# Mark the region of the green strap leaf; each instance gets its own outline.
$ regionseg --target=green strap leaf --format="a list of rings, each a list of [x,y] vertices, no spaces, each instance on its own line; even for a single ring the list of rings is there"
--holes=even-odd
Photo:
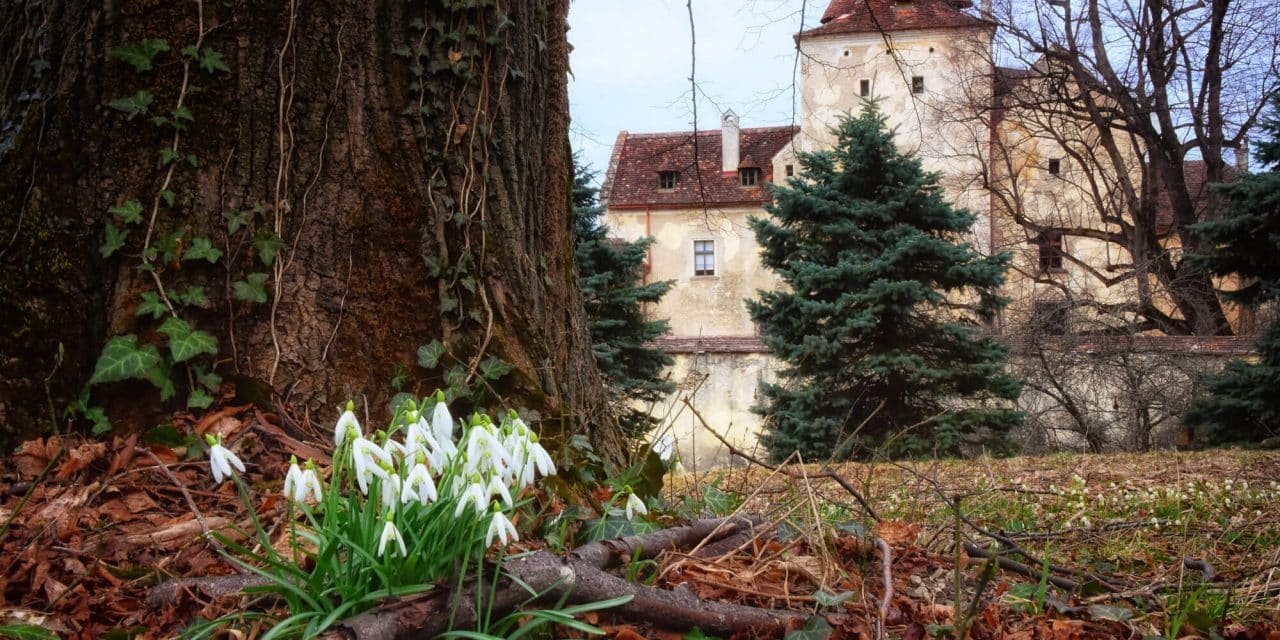
[[[161,326],[158,331],[165,334],[169,337],[169,349],[174,362],[182,362],[206,353],[215,355],[218,351],[217,339],[209,333],[194,329],[185,321],[176,317],[170,317]]]

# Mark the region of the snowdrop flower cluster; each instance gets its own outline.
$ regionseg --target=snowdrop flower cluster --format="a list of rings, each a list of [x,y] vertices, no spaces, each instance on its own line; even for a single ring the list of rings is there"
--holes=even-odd
[[[366,438],[350,402],[334,427],[334,441],[338,449],[334,459],[350,472],[361,495],[377,502],[378,511],[387,515],[378,547],[378,556],[398,550],[403,557],[408,553],[400,531],[394,523],[397,514],[439,503],[448,503],[454,519],[469,517],[487,526],[486,547],[496,538],[504,545],[519,538],[507,514],[515,507],[515,497],[538,478],[556,474],[554,463],[534,432],[512,410],[495,423],[486,415],[477,414],[462,425],[460,440],[454,441],[459,429],[439,391],[429,416],[411,403],[389,433],[378,431]],[[299,503],[310,493],[303,471],[292,482],[286,481],[285,494]]]

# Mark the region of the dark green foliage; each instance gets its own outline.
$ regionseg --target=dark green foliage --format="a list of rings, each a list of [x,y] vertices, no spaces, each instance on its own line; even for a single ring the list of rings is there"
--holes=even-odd
[[[1246,285],[1228,294],[1237,301],[1248,304],[1276,304],[1280,297],[1280,93],[1272,97],[1272,115],[1260,126],[1272,139],[1260,144],[1256,157],[1268,171],[1244,176],[1236,182],[1216,187],[1225,202],[1219,219],[1198,224],[1195,228],[1216,247],[1211,253],[1191,257],[1218,275],[1237,274]],[[1255,363],[1237,359],[1229,362],[1221,373],[1206,380],[1209,395],[1195,399],[1186,417],[1187,423],[1195,428],[1196,441],[1207,444],[1235,441],[1256,441],[1280,434],[1280,341],[1280,324],[1274,322],[1263,331],[1258,343],[1259,357]]]
[[[574,232],[579,277],[588,319],[594,356],[618,408],[620,424],[629,437],[640,436],[655,424],[647,412],[621,405],[634,401],[651,404],[674,390],[674,384],[661,377],[663,369],[673,363],[669,355],[648,345],[651,341],[667,333],[669,329],[667,320],[647,320],[644,315],[643,304],[658,302],[672,286],[673,280],[643,284],[643,268],[650,237],[631,242],[608,238],[608,228],[599,222],[603,212],[598,201],[598,190],[590,185],[592,173],[577,164],[575,157],[575,176],[573,188]]]
[[[878,448],[891,455],[955,454],[967,443],[1003,448],[1007,431],[1021,421],[1021,414],[1009,407],[1021,385],[1002,370],[1007,349],[976,332],[979,322],[990,320],[1007,302],[998,295],[1010,255],[983,256],[962,241],[976,219],[970,212],[954,208],[944,200],[936,175],[924,172],[916,158],[899,154],[881,112],[872,105],[857,117],[845,117],[836,128],[838,142],[833,150],[801,155],[799,178],[776,190],[770,218],[751,219],[765,265],[784,279],[787,290],[764,292],[746,303],[770,350],[786,363],[780,383],[764,385],[765,403],[756,410],[767,417],[763,441],[775,461],[798,451],[808,460],[865,458]]]

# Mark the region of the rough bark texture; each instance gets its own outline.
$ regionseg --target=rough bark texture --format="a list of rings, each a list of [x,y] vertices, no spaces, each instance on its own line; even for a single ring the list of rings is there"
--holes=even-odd
[[[0,5],[0,49],[8,53],[0,82],[0,438],[43,428],[81,391],[106,340],[129,333],[165,352],[159,319],[134,315],[145,291],[168,299],[191,284],[205,287],[210,301],[204,308],[173,303],[177,316],[218,338],[217,371],[262,380],[325,422],[347,398],[365,399],[373,418],[385,418],[396,366],[409,373],[404,389],[421,395],[459,382],[459,371],[472,389],[484,386],[476,371],[483,358],[494,356],[515,367],[487,390],[555,425],[587,430],[599,453],[615,461],[622,453],[591,357],[574,271],[569,212],[566,0],[331,1],[302,3],[21,0]],[[173,369],[178,395],[165,406],[145,381],[94,386],[92,400],[107,407],[118,423],[180,405],[190,388],[184,362]],[[108,224],[130,228],[107,210],[131,200],[144,204],[143,218],[112,257],[100,255]],[[147,38],[168,40],[150,71],[139,72],[110,50]],[[254,272],[266,274],[267,303],[253,304],[236,298],[234,284]],[[107,103],[143,90],[155,95],[148,114],[130,119]],[[436,338],[449,350],[440,367],[419,370],[415,351]],[[149,116],[166,116],[180,103],[195,117],[183,132],[149,122]],[[216,263],[180,258],[202,236],[224,253]],[[267,266],[254,236],[281,240],[278,259]],[[198,63],[206,49],[221,53],[230,71],[206,71]],[[229,233],[225,212],[243,212],[248,226]],[[164,148],[177,148],[183,158],[169,165],[157,160]],[[199,43],[197,59],[178,52]],[[167,240],[170,251],[145,257]]]

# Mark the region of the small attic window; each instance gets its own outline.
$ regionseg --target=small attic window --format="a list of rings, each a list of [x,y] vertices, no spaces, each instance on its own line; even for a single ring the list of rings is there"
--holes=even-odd
[[[1057,158],[1052,158],[1048,160],[1048,173],[1054,175],[1059,175],[1061,172],[1061,159]]]
[[[912,76],[912,92],[915,94],[923,94],[925,89],[924,88],[924,80],[923,76]]]
[[[859,85],[860,97],[870,97],[870,81],[867,79],[861,79]]]
[[[758,185],[760,180],[761,170],[756,167],[745,167],[739,169],[739,184],[743,187],[749,187]]]
[[[785,167],[785,175],[788,177],[792,177],[794,174],[794,165],[788,163]]]
[[[660,190],[670,190],[674,189],[676,185],[677,175],[677,171],[660,171],[658,174],[658,185]]]

